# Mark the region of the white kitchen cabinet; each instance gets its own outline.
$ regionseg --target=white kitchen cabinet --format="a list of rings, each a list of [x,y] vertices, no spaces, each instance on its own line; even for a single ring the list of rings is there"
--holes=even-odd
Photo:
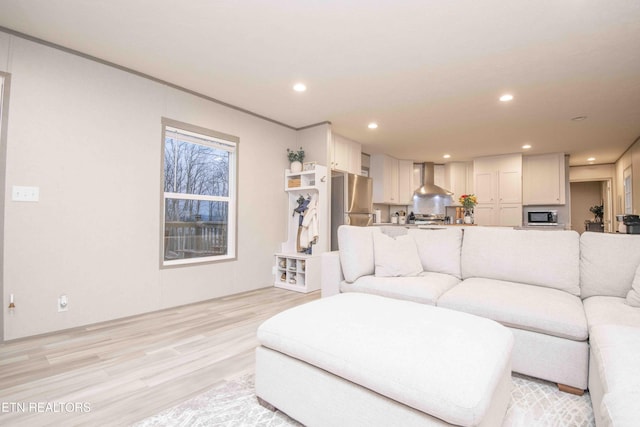
[[[434,182],[433,180],[434,185],[441,186],[439,187],[445,188],[445,166],[441,164],[435,164],[434,167]]]
[[[415,190],[418,186],[418,184],[414,182],[414,169],[412,160],[398,160],[398,196],[399,204],[404,205],[404,204],[409,205],[413,203],[413,195]]]
[[[522,226],[522,204],[512,204],[508,203],[506,204],[500,204],[498,210],[498,215],[499,225],[504,226],[514,226],[512,227]]]
[[[523,205],[565,205],[566,199],[565,153],[554,153],[550,154],[527,156],[523,157]]]
[[[331,169],[356,174],[361,174],[361,144],[357,142],[336,134],[332,134],[331,155]]]
[[[508,155],[479,158],[474,160],[474,192],[478,200],[478,204],[474,210],[475,224],[482,225],[517,226],[522,225],[522,158],[521,154]]]
[[[480,205],[481,204],[493,204],[497,203],[497,191],[496,172],[475,172],[475,188],[474,193]]]
[[[398,184],[399,160],[390,156],[379,154],[371,155],[370,177],[373,179],[373,203],[397,205],[402,204],[399,199],[398,191],[399,189]]]
[[[460,196],[466,194],[473,193],[473,162],[451,162],[444,165],[444,183],[443,187],[454,193],[452,199],[457,203]]]
[[[495,220],[496,216],[496,205],[492,204],[477,204],[474,209],[474,223],[478,225],[494,225]]]
[[[498,195],[499,203],[503,204],[508,203],[522,204],[522,186],[521,169],[516,171],[512,170],[498,172],[499,181],[498,184]]]

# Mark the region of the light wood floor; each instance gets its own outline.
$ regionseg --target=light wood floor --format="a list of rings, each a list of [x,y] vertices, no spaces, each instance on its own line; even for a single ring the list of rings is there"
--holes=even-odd
[[[236,295],[162,311],[7,343],[0,345],[0,425],[23,426],[63,425],[128,425],[152,415],[210,389],[222,381],[254,371],[254,350],[257,345],[256,330],[262,321],[283,310],[320,297],[319,291],[307,295],[275,288],[267,288]],[[90,412],[67,412],[66,402],[90,405]],[[33,412],[28,405],[42,404]]]

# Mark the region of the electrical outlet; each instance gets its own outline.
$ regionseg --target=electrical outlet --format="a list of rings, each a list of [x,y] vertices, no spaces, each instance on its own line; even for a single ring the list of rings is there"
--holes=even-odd
[[[58,312],[61,312],[68,311],[69,302],[68,298],[66,294],[62,294],[58,299]]]

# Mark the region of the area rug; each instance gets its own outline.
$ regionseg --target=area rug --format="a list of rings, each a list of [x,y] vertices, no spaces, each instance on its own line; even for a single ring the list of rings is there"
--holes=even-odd
[[[222,383],[207,392],[140,422],[135,427],[168,426],[221,426],[225,427],[252,426],[268,426],[273,427],[301,425],[280,411],[272,412],[259,405],[254,394],[254,375],[248,375]],[[514,427],[572,427],[595,426],[589,393],[582,396],[577,396],[558,391],[556,385],[541,380],[514,374],[513,381],[512,399],[505,418],[503,426]]]

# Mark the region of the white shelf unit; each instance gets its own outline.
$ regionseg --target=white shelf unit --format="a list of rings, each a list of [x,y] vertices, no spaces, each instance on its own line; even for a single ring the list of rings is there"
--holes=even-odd
[[[329,177],[327,167],[317,164],[313,170],[292,173],[289,169],[284,172],[284,189],[287,194],[288,206],[286,221],[287,221],[287,240],[281,244],[281,252],[275,254],[275,274],[274,283],[276,287],[306,293],[320,289],[320,254],[329,250],[330,246],[330,238],[329,225],[330,213],[328,205],[328,185]],[[317,198],[318,233],[318,242],[312,246],[312,254],[297,253],[297,242],[299,223],[299,215],[292,215],[293,210],[298,206],[297,200],[300,196],[305,197],[313,196]]]
[[[296,191],[313,190],[317,190],[316,183],[317,178],[317,174],[316,170],[305,171],[299,172],[291,172],[290,170],[286,170],[285,175],[285,191]]]
[[[330,237],[329,226],[330,212],[328,206],[328,187],[329,175],[326,167],[321,165],[316,165],[314,170],[293,173],[289,170],[286,170],[284,176],[284,189],[288,196],[287,225],[287,241],[282,244],[281,252],[296,254],[299,215],[292,216],[292,212],[298,205],[297,201],[299,197],[317,196],[317,202],[318,228],[319,235],[317,244],[313,245],[312,250],[314,255],[328,251],[330,247]]]
[[[307,293],[320,289],[320,257],[312,255],[284,253],[275,253],[276,268],[275,285],[276,287],[299,292]]]

